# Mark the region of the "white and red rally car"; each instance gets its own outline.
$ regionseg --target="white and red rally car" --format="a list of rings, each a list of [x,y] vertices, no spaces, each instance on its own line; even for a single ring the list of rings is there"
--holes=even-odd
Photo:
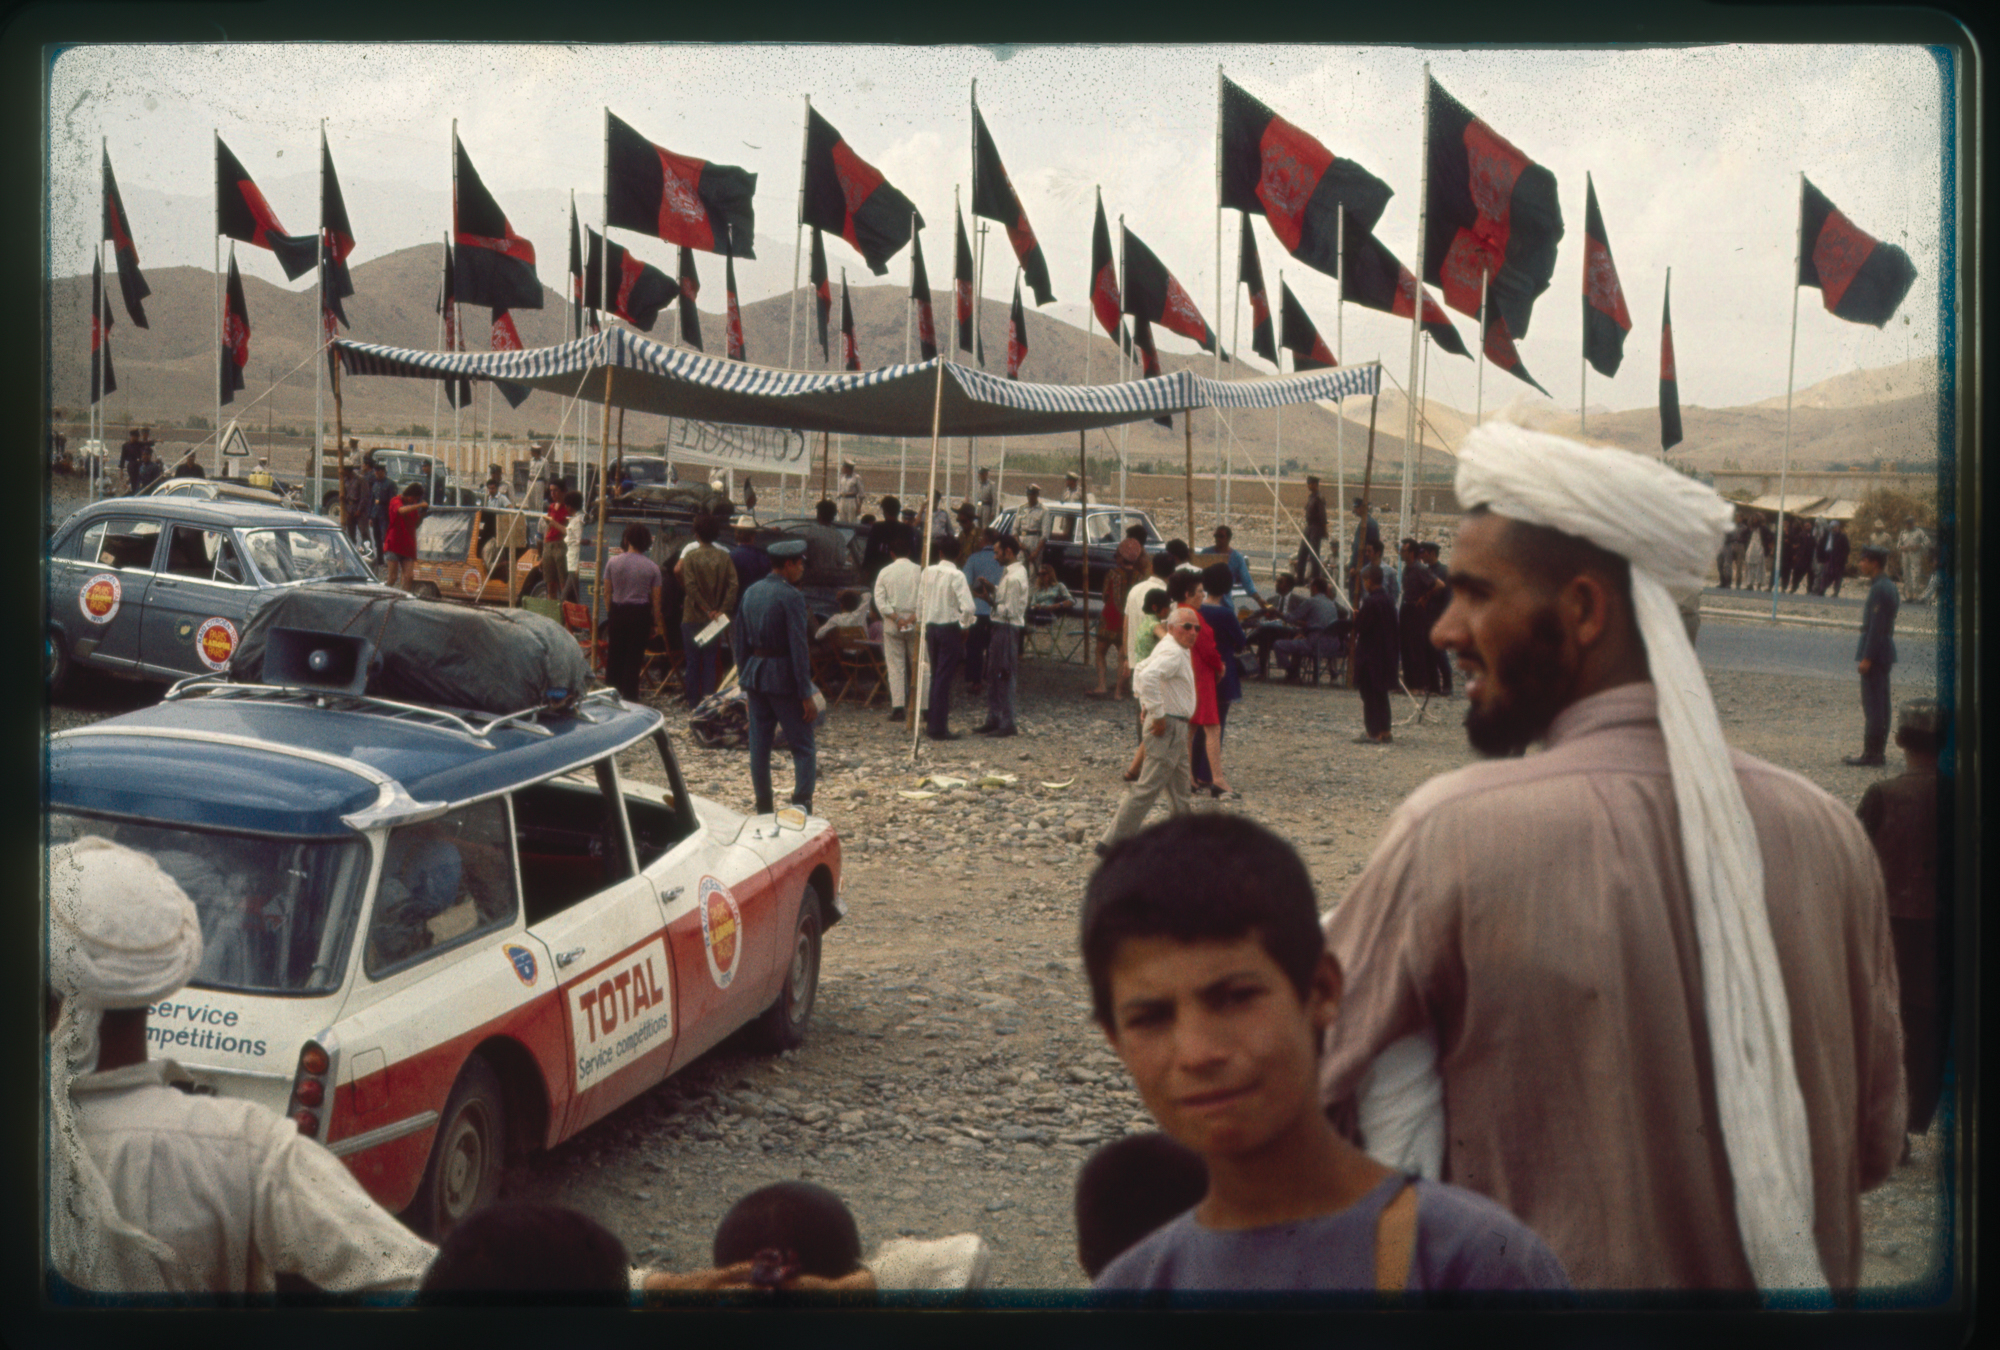
[[[814,1003],[823,931],[841,918],[839,839],[825,820],[746,816],[688,794],[658,713],[598,690],[565,715],[486,716],[311,689],[187,681],[158,706],[57,735],[49,743],[49,842],[95,833],[149,853],[184,887],[201,914],[205,957],[190,986],[149,1010],[150,1052],[181,1064],[198,1089],[264,1101],[343,1157],[377,1201],[436,1235],[494,1194],[505,1158],[567,1139],[749,1023],[772,1048],[799,1044]],[[664,788],[627,779],[619,762],[656,754]]]

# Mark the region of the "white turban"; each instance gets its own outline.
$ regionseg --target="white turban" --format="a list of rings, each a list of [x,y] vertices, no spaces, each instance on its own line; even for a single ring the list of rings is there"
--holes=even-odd
[[[1792,1055],[1788,1004],[1766,907],[1762,856],[1710,692],[1669,589],[1695,585],[1733,522],[1733,507],[1712,490],[1666,465],[1623,450],[1600,448],[1494,421],[1475,428],[1460,447],[1455,489],[1460,504],[1582,538],[1629,561],[1636,618],[1655,686],[1679,819],[1697,938],[1715,1084],[1739,1230],[1753,1276],[1761,1289],[1826,1288],[1813,1237],[1813,1193],[1807,1120]]]
[[[148,855],[92,835],[52,848],[49,857],[49,984],[65,1000],[50,1054],[51,1147],[50,1239],[52,1257],[60,1273],[83,1288],[103,1287],[96,1273],[106,1267],[113,1233],[165,1263],[175,1259],[170,1247],[122,1218],[106,1182],[76,1130],[69,1089],[72,1078],[94,1068],[101,1010],[143,1008],[183,987],[200,965],[203,947],[197,910],[180,886]]]

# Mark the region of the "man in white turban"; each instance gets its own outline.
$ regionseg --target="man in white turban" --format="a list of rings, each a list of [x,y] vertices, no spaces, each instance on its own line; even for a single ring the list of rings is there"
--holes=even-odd
[[[1455,537],[1451,601],[1432,634],[1466,673],[1470,743],[1493,760],[1431,779],[1397,809],[1359,882],[1326,919],[1330,943],[1348,979],[1342,1009],[1322,1059],[1322,1091],[1331,1112],[1376,1157],[1489,1195],[1549,1243],[1579,1289],[1780,1290],[1812,1304],[1858,1284],[1862,1250],[1858,1194],[1886,1178],[1899,1154],[1905,1108],[1894,968],[1881,874],[1849,809],[1800,777],[1729,749],[1671,592],[1694,585],[1731,525],[1730,506],[1709,489],[1655,461],[1490,423],[1465,438],[1455,492],[1469,512]]]
[[[327,1291],[415,1290],[436,1250],[375,1203],[345,1165],[322,1145],[299,1134],[294,1122],[256,1103],[179,1091],[186,1075],[173,1061],[147,1059],[146,1009],[182,988],[202,964],[203,946],[196,908],[178,884],[147,854],[87,835],[50,850],[49,976],[51,990],[63,1000],[50,1052],[49,1261],[56,1274],[74,1288],[95,1293],[220,1295],[274,1293],[278,1274],[296,1275]]]

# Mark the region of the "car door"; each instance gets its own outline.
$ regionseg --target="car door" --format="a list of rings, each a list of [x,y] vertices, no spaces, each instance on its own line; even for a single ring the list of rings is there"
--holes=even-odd
[[[669,1070],[682,1023],[673,958],[667,943],[665,914],[652,880],[636,867],[613,758],[606,757],[580,770],[514,792],[516,846],[530,933],[551,952],[568,1041],[566,1070],[572,1095],[559,1133],[569,1136],[659,1081]]]
[[[165,527],[165,547],[146,601],[138,658],[152,673],[173,675],[221,673],[226,670],[257,591],[243,565],[230,531],[171,521]]]
[[[155,575],[155,561],[161,539],[158,520],[109,515],[86,525],[70,540],[63,559],[51,569],[50,616],[60,613],[70,638],[71,658],[113,669],[132,670],[138,666],[145,603]]]

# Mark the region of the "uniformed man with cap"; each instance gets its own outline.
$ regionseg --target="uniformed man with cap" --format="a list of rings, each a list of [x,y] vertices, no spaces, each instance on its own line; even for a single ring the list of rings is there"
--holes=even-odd
[[[1080,475],[1075,471],[1070,471],[1065,474],[1065,488],[1061,501],[1068,503],[1084,503],[1084,495],[1080,483]]]
[[[742,595],[737,622],[731,628],[733,650],[747,704],[752,783],[756,815],[771,814],[774,808],[770,761],[775,728],[784,728],[794,764],[793,806],[810,813],[816,774],[816,756],[812,726],[818,715],[817,690],[810,671],[809,615],[797,587],[805,572],[806,543],[800,539],[783,539],[766,546],[774,570]]]
[[[843,460],[836,498],[838,509],[838,520],[849,523],[858,521],[863,493],[863,486],[852,460]]]
[[[1046,530],[1047,509],[1040,501],[1040,490],[1038,484],[1030,484],[1026,490],[1026,504],[1015,513],[1011,532],[1019,542],[1022,563],[1031,576],[1039,566]]]
[[[1864,743],[1861,755],[1846,757],[1843,762],[1849,766],[1878,767],[1886,763],[1884,752],[1889,732],[1889,675],[1896,658],[1893,634],[1900,598],[1897,587],[1887,574],[1888,548],[1871,543],[1860,550],[1860,571],[1870,586],[1864,603],[1856,661],[1861,680],[1864,717]]]

